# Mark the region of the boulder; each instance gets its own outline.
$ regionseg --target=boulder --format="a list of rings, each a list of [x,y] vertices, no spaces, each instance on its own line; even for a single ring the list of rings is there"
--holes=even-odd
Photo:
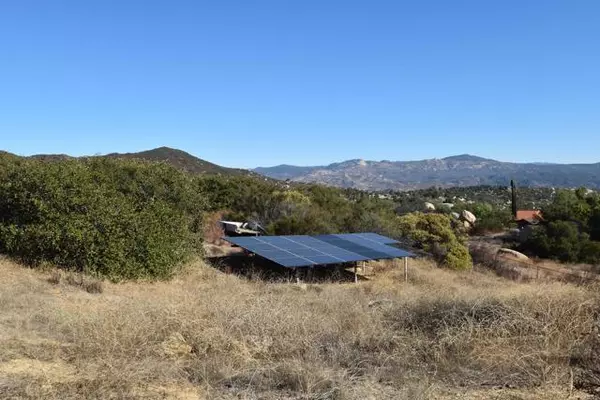
[[[459,218],[460,220],[460,214],[456,212],[452,212],[451,215],[453,218],[458,220]]]
[[[467,210],[463,210],[461,215],[464,220],[468,222],[472,225],[474,225],[477,219],[476,218],[474,214]]]
[[[466,230],[470,230],[472,227],[472,226],[469,222],[465,220],[464,222],[463,220],[463,225]]]
[[[424,210],[427,211],[434,211],[436,210],[435,205],[429,202],[425,202],[424,205]]]
[[[454,206],[454,204],[452,203],[448,203],[444,202],[446,203],[442,203],[442,206],[449,208],[453,208]]]
[[[505,256],[513,258],[520,260],[527,261],[529,260],[529,257],[524,254],[514,250],[506,248],[502,248],[498,249],[497,254],[499,256]]]

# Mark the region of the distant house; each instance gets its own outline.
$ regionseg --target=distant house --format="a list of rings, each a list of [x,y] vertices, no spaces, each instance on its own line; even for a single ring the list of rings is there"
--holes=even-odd
[[[542,214],[540,210],[517,210],[515,220],[518,224],[529,225],[536,225],[543,220]]]
[[[543,222],[543,218],[541,210],[517,210],[515,220],[517,223],[519,231],[519,239],[521,242],[526,241],[533,231],[533,227]]]

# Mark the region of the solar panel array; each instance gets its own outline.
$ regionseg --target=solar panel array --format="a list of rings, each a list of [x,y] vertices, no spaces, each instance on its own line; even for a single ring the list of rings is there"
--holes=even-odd
[[[398,242],[387,237],[372,233],[361,233],[359,234],[340,234],[309,236],[305,235],[273,236],[241,237],[225,237],[224,239],[240,247],[283,266],[290,268],[332,264],[381,259],[387,259],[414,256],[410,253],[388,245]]]

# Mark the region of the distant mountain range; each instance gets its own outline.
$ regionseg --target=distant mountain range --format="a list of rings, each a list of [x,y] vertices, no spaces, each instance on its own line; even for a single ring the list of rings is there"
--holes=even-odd
[[[157,162],[165,162],[185,171],[195,174],[228,175],[260,175],[276,179],[318,183],[341,187],[349,187],[372,191],[387,190],[406,190],[436,186],[443,187],[485,185],[507,185],[511,179],[515,179],[520,186],[573,187],[585,186],[591,188],[600,189],[600,163],[592,164],[515,163],[502,162],[466,154],[438,159],[432,159],[417,161],[368,161],[356,159],[323,166],[301,166],[285,165],[249,170],[229,168],[206,161],[181,150],[165,147],[134,153],[114,153],[97,157],[129,159],[138,159]],[[31,155],[31,157],[48,161],[73,158],[63,154]]]
[[[503,162],[470,155],[465,154],[439,159],[431,159],[416,161],[368,161],[356,159],[328,165],[303,167],[290,165],[282,165],[271,167],[260,167],[253,170],[258,173],[275,179],[290,180],[300,182],[312,182],[341,187],[349,187],[367,190],[406,190],[436,186],[442,187],[484,185],[507,185],[511,179],[515,179],[519,185],[528,186],[577,187],[600,188],[600,163],[590,164],[517,163]]]

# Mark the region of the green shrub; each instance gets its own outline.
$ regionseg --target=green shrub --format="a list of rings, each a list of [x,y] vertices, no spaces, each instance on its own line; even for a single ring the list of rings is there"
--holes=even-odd
[[[445,266],[449,268],[462,270],[472,268],[472,260],[468,250],[465,244],[465,238],[462,231],[453,228],[452,221],[448,216],[442,214],[414,212],[416,213],[407,214],[398,218],[400,231],[407,237],[414,241],[416,246],[430,252]]]
[[[595,264],[600,263],[600,196],[596,193],[590,193],[581,188],[574,191],[570,190],[559,190],[551,203],[543,209],[544,224],[536,228],[527,241],[520,246],[521,250],[545,258],[553,258],[565,262],[581,262]]]
[[[510,210],[496,207],[489,203],[475,203],[468,208],[477,218],[472,234],[485,234],[491,232],[501,232],[510,226],[513,218]]]
[[[97,159],[46,162],[35,160],[2,158],[0,164],[0,251],[18,258],[32,266],[47,262],[72,270],[101,275],[114,279],[147,277],[154,278],[165,278],[171,275],[175,267],[200,250],[200,238],[202,199],[197,193],[189,176],[163,164]]]
[[[286,235],[303,234],[310,235],[332,233],[337,231],[329,225],[326,218],[319,214],[318,211],[314,210],[300,215],[294,214],[287,216],[283,216],[268,226],[268,231],[278,235]]]
[[[600,241],[594,241],[588,240],[583,243],[581,249],[581,253],[580,257],[581,261],[585,263],[594,264],[600,266]]]
[[[545,226],[537,227],[527,241],[521,246],[524,251],[529,251],[540,257],[557,259],[564,262],[580,262],[596,264],[600,263],[600,242],[590,240],[589,235],[580,231],[580,229],[575,222],[560,221],[550,222]]]

